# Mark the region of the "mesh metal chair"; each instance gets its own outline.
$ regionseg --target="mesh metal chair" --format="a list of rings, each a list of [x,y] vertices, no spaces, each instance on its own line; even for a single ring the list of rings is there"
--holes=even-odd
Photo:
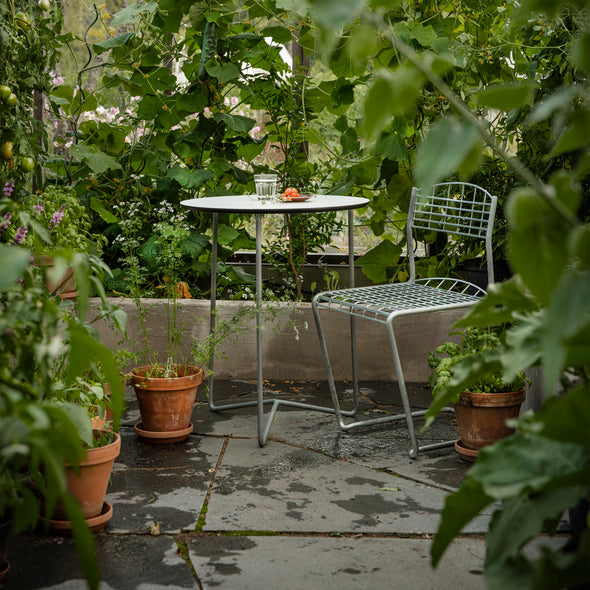
[[[452,445],[455,441],[448,441],[421,446],[417,442],[413,418],[425,414],[426,410],[412,411],[410,405],[397,346],[394,328],[395,319],[401,316],[468,307],[472,305],[486,292],[474,284],[459,279],[441,278],[416,279],[414,245],[417,231],[444,232],[453,236],[473,238],[485,241],[488,283],[493,283],[492,231],[496,207],[497,198],[482,188],[472,184],[455,182],[435,184],[432,193],[427,195],[413,187],[407,224],[407,238],[410,276],[408,282],[378,285],[321,292],[313,298],[312,306],[336,417],[341,429],[348,430],[358,427],[405,419],[408,427],[411,443],[410,457],[414,458],[422,451]],[[404,413],[367,420],[345,423],[344,417],[353,417],[358,411],[358,385],[355,318],[363,319],[385,324],[388,336],[402,401]],[[353,409],[345,411],[341,409],[336,389],[320,315],[321,309],[341,312],[351,316],[353,390]]]

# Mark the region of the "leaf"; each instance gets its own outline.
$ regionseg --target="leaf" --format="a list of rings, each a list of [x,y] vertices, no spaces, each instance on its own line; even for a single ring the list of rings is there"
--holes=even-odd
[[[487,506],[493,502],[493,498],[486,495],[480,483],[472,478],[468,474],[462,485],[458,491],[447,496],[441,514],[441,520],[430,550],[432,568],[436,567],[444,552],[451,542],[472,519],[476,516]]]
[[[547,391],[552,391],[568,361],[568,341],[582,330],[588,331],[590,327],[590,271],[579,272],[569,271],[562,275],[561,279],[554,291],[547,311],[542,334],[542,344],[545,372],[544,380]]]
[[[393,114],[401,115],[414,108],[414,103],[421,90],[424,80],[421,74],[414,68],[408,65],[403,65],[393,72],[387,69],[378,70],[369,89],[363,106],[364,116],[364,130],[366,138],[370,141],[374,141],[388,124]]]
[[[587,111],[578,111],[572,117],[571,122],[549,154],[549,158],[579,149],[586,146],[590,143],[590,113]]]
[[[74,157],[86,162],[88,166],[95,174],[99,174],[109,170],[121,170],[122,166],[116,160],[99,149],[97,147],[83,144],[75,144],[70,147],[70,154]]]
[[[190,170],[179,165],[175,165],[167,171],[166,178],[174,179],[181,186],[190,190],[197,190],[210,179],[216,175],[211,170]]]
[[[93,44],[93,47],[98,55],[113,48],[118,47],[124,45],[131,39],[135,36],[135,32],[128,32],[123,34],[112,37],[104,41]]]
[[[490,524],[486,539],[486,557],[485,566],[487,570],[503,560],[517,557],[524,545],[544,531],[546,522],[558,519],[564,511],[573,506],[587,494],[587,488],[581,487],[571,487],[555,489],[545,493],[519,496],[507,500],[502,504],[502,509],[495,512]]]
[[[141,4],[135,2],[115,14],[110,24],[111,28],[116,28],[134,22],[139,19],[142,12],[154,12],[158,7],[158,2],[149,2],[145,4]]]
[[[4,244],[0,244],[0,268],[2,268],[0,275],[0,293],[8,289],[17,285],[17,281],[22,277],[23,273],[29,264],[30,254],[28,251],[18,247]]]
[[[568,393],[562,398],[549,398],[535,416],[535,421],[544,424],[540,434],[554,440],[590,447],[590,409],[590,384],[584,383]]]
[[[255,126],[256,122],[254,119],[239,115],[232,115],[224,113],[216,113],[214,116],[214,120],[219,121],[223,121],[229,129],[238,133],[247,133]]]
[[[558,111],[568,110],[574,97],[582,92],[581,88],[572,85],[553,94],[536,104],[532,110],[527,120],[528,126],[545,120]]]
[[[519,83],[501,83],[491,84],[477,94],[477,100],[479,105],[506,111],[516,108],[520,108],[532,104],[533,98],[533,85],[527,82],[521,82]]]
[[[497,500],[503,500],[522,494],[531,494],[576,485],[590,485],[590,450],[582,446],[554,440],[534,434],[519,432],[494,444],[481,450],[477,460],[468,474],[481,483],[486,494]]]
[[[567,238],[570,228],[567,222],[560,217],[540,195],[530,188],[523,188],[514,192],[508,201],[506,208],[506,215],[510,224],[510,231],[508,239],[509,262],[513,270],[520,274],[525,285],[537,297],[541,303],[547,305],[556,286],[568,263],[569,257],[567,246]],[[532,251],[535,255],[531,256]]]
[[[311,13],[315,21],[324,29],[328,31],[337,31],[356,18],[361,12],[365,6],[364,0],[310,0],[310,7]]]
[[[276,43],[285,44],[289,43],[293,40],[293,36],[289,28],[281,26],[269,26],[261,30],[261,35],[265,37],[271,37]]]
[[[395,244],[389,240],[385,240],[362,256],[357,263],[361,266],[363,273],[375,283],[382,283],[393,278],[395,271],[399,265],[399,258],[402,252],[402,248],[399,244]]]
[[[425,139],[419,147],[416,157],[415,172],[418,184],[423,190],[428,191],[436,183],[446,178],[456,171],[467,157],[471,154],[473,146],[480,141],[479,133],[476,127],[451,116],[443,119],[433,124]]]
[[[119,370],[111,352],[105,345],[91,337],[80,324],[76,324],[73,319],[69,325],[70,343],[66,379],[68,384],[73,382],[77,376],[81,376],[87,371],[93,361],[98,362],[111,389],[111,401],[113,412],[113,428],[117,431],[124,408],[124,397]]]
[[[220,65],[215,61],[211,60],[206,65],[207,73],[211,76],[217,78],[222,85],[234,79],[239,78],[240,74],[240,70],[234,63],[224,63]]]
[[[93,196],[91,197],[90,206],[91,209],[100,215],[100,216],[105,222],[113,224],[118,222],[120,220],[118,218],[105,208],[104,202]]]

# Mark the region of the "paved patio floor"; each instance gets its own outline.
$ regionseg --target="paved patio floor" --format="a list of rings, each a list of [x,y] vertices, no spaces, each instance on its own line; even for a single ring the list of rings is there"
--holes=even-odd
[[[202,385],[193,414],[194,431],[184,443],[153,445],[140,441],[132,429],[140,418],[132,389],[126,391],[128,406],[121,431],[123,442],[106,499],[115,509],[111,521],[95,535],[104,589],[233,589],[237,590],[350,589],[476,590],[483,587],[484,535],[492,510],[474,520],[447,552],[437,570],[430,569],[429,550],[446,494],[458,487],[471,464],[462,461],[451,447],[409,459],[409,439],[404,422],[361,429],[348,434],[340,431],[332,415],[289,408],[279,410],[272,425],[268,445],[258,446],[255,410],[250,408],[219,413],[209,412]],[[75,590],[85,588],[71,538],[41,531],[13,538],[10,551],[11,568],[3,588],[23,590],[54,589]],[[402,411],[396,384],[366,381],[362,386],[361,417]],[[267,389],[279,396],[328,405],[327,383],[292,381],[267,384]],[[216,383],[216,398],[247,399],[256,391],[253,382],[221,381]],[[458,438],[453,418],[441,416],[424,437],[434,441]],[[410,384],[410,395],[416,408],[429,406],[430,392],[423,384]],[[349,386],[344,383],[338,385],[344,397],[350,395]]]

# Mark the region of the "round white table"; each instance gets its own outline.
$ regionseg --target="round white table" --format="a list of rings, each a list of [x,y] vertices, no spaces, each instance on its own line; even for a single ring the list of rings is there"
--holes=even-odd
[[[215,404],[213,392],[213,379],[214,357],[209,360],[209,389],[208,404],[211,411],[220,411],[257,405],[258,413],[258,442],[261,447],[265,446],[275,413],[280,405],[302,408],[330,413],[334,413],[334,409],[288,400],[264,398],[263,383],[262,348],[262,270],[261,219],[264,214],[303,213],[337,211],[348,211],[348,230],[350,286],[354,287],[354,249],[353,210],[366,206],[370,202],[366,198],[332,195],[314,195],[310,200],[299,202],[284,202],[278,199],[271,201],[260,201],[253,195],[207,197],[187,200],[180,202],[183,207],[193,210],[212,213],[213,218],[212,231],[211,299],[210,334],[215,332],[215,317],[217,278],[217,257],[218,217],[219,213],[250,213],[255,215],[256,237],[256,311],[257,333],[257,397],[256,401],[219,405]],[[272,406],[265,425],[264,418],[264,403],[271,403]],[[352,318],[351,328],[354,332],[354,322]]]

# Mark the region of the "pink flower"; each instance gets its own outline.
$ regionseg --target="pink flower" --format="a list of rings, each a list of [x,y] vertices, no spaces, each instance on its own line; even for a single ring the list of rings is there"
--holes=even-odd
[[[49,229],[51,229],[57,225],[63,219],[64,213],[65,205],[62,205],[59,210],[54,213],[49,223]]]
[[[17,231],[13,240],[13,244],[22,244],[24,241],[28,233],[27,229],[22,227],[18,227]]]

